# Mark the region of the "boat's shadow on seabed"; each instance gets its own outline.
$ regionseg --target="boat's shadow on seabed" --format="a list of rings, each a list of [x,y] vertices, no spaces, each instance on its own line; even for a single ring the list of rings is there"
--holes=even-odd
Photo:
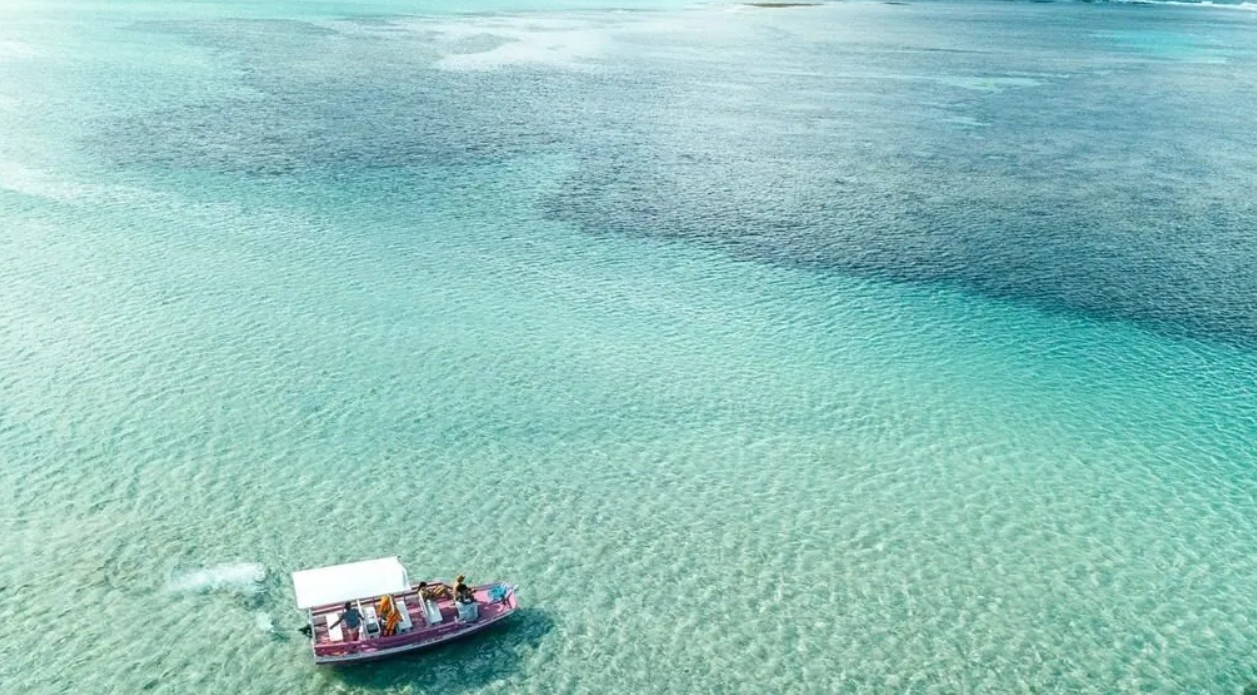
[[[556,624],[546,612],[535,608],[520,608],[516,614],[481,633],[435,648],[393,658],[359,664],[322,668],[325,677],[357,688],[380,689],[408,686],[420,692],[446,693],[476,690],[500,680],[507,680],[517,671],[520,661],[538,645]]]

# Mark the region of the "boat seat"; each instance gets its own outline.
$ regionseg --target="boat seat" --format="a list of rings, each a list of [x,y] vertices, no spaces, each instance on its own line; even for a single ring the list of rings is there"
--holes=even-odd
[[[360,602],[358,605],[363,617],[363,631],[367,637],[373,638],[380,637],[382,626],[375,609],[374,605],[363,606]]]
[[[443,619],[437,602],[421,598],[425,620],[429,626],[433,626],[441,624]]]
[[[338,621],[339,615],[334,612],[325,615],[324,618],[328,627],[328,638],[330,642],[343,642],[343,637],[342,626],[338,624],[333,627],[331,626]]]
[[[400,619],[396,629],[398,634],[409,632],[413,627],[407,607],[403,599],[399,597],[394,599],[394,606],[399,612]]]

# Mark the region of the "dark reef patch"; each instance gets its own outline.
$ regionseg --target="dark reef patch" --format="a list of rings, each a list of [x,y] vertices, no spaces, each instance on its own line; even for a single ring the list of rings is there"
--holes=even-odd
[[[301,23],[237,22],[143,27],[177,34],[235,64],[236,93],[207,101],[195,92],[104,126],[91,145],[119,166],[201,169],[251,176],[355,176],[378,169],[426,170],[507,161],[542,152],[571,163],[563,185],[538,188],[538,205],[551,219],[592,233],[674,238],[766,262],[915,282],[936,282],[1058,310],[1132,321],[1161,330],[1257,344],[1257,201],[1251,194],[1257,143],[1248,115],[1257,111],[1257,72],[1250,63],[1193,62],[1192,56],[1137,55],[1105,41],[1099,24],[1081,36],[1072,22],[1045,17],[1030,41],[998,14],[964,24],[885,11],[841,37],[782,42],[775,32],[753,41],[714,39],[697,61],[681,36],[654,38],[587,71],[516,65],[471,73],[436,69],[436,59],[452,51],[490,50],[503,40],[490,32],[439,46],[421,32],[365,29],[364,36]],[[1167,17],[1120,15],[1121,32],[1163,31]]]

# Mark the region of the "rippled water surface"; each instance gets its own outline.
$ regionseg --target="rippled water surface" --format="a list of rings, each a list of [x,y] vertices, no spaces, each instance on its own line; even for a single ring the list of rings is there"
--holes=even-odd
[[[574,2],[548,9],[517,4],[17,2],[0,5],[0,691],[19,693],[939,692],[1238,692],[1257,679],[1257,211],[1251,189],[1257,173],[1257,12],[1213,7],[986,3],[840,4],[795,8]],[[528,609],[492,633],[430,654],[341,671],[312,667],[287,576],[294,569],[399,553],[416,574],[514,580]]]

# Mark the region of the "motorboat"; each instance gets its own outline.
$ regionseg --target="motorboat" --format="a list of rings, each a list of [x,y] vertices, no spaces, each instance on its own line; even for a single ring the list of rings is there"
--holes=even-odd
[[[484,630],[513,614],[518,607],[516,586],[503,582],[494,582],[471,587],[470,600],[456,600],[452,586],[444,581],[433,580],[412,586],[407,571],[397,556],[293,572],[292,578],[298,608],[307,612],[308,625],[302,630],[310,636],[314,663],[319,664],[341,664],[375,659],[425,649]],[[341,619],[346,602],[362,616],[359,630],[351,630]]]

